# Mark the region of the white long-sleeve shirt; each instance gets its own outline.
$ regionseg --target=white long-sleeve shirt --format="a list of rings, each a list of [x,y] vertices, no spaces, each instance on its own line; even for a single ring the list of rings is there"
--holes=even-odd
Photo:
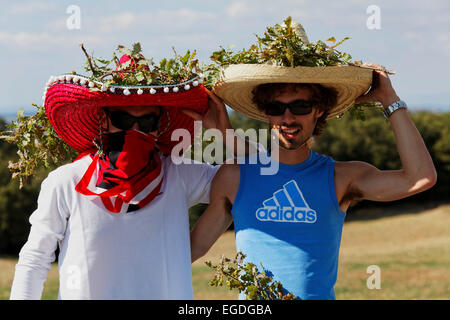
[[[87,197],[75,191],[75,186],[81,178],[91,162],[91,158],[87,156],[80,160],[63,166],[51,172],[43,182],[38,200],[38,208],[30,217],[31,228],[28,240],[20,252],[11,291],[10,299],[41,299],[43,286],[55,257],[55,251],[58,245],[60,249],[58,264],[60,285],[58,299],[193,299],[190,250],[188,208],[197,203],[208,203],[210,183],[219,166],[214,167],[206,164],[185,164],[175,165],[169,157],[162,157],[165,174],[160,194],[149,204],[140,210],[125,214],[115,214],[107,211],[98,197]]]

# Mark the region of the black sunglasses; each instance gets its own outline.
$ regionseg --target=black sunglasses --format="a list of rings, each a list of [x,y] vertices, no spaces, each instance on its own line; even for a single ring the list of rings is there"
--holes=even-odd
[[[303,100],[296,100],[289,103],[284,103],[277,101],[273,101],[265,104],[263,107],[265,114],[271,116],[282,116],[288,108],[292,114],[297,115],[305,115],[311,113],[312,109],[315,104],[313,101]]]
[[[109,117],[113,126],[119,129],[124,130],[130,130],[137,121],[140,131],[146,133],[154,132],[158,130],[159,126],[160,115],[154,114],[147,114],[140,117],[136,117],[126,112],[122,111],[109,111],[108,114]]]

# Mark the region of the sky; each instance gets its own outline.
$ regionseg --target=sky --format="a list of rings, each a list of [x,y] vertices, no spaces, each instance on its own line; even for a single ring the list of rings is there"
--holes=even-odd
[[[74,71],[84,75],[85,58],[79,46],[82,42],[89,52],[104,58],[110,58],[119,43],[129,47],[139,41],[147,58],[153,57],[155,61],[172,56],[172,46],[180,53],[195,49],[199,59],[207,63],[212,52],[219,48],[234,45],[236,50],[249,47],[256,39],[255,34],[262,35],[266,27],[279,23],[289,16],[303,25],[310,41],[325,40],[332,36],[339,40],[347,36],[352,37],[340,47],[342,51],[350,53],[354,59],[381,64],[397,73],[390,77],[397,94],[412,107],[434,110],[441,108],[450,108],[450,0],[409,1],[379,0],[348,0],[334,1],[312,0],[248,0],[132,1],[94,0],[86,1],[65,0],[43,1],[14,1],[0,0],[1,7],[0,18],[1,92],[0,115],[16,113],[19,109],[34,110],[31,103],[42,104],[43,89],[49,77]]]

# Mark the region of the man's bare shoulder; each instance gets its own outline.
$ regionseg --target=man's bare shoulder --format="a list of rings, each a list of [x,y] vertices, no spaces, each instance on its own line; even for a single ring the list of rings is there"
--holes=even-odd
[[[229,199],[232,204],[233,202],[239,186],[240,176],[240,169],[238,164],[228,164],[224,163],[217,172],[213,180],[212,185],[212,193],[220,196],[224,196]]]
[[[346,211],[351,202],[355,200],[360,200],[364,198],[364,193],[361,189],[359,182],[365,178],[369,172],[377,171],[378,169],[366,162],[360,161],[344,161],[335,163],[335,189],[337,198],[342,210]]]
[[[352,183],[361,178],[368,172],[374,170],[378,170],[373,166],[367,162],[359,161],[336,161],[335,166],[335,180],[336,188],[340,189],[341,188],[348,189]]]
[[[335,172],[336,176],[337,176],[350,179],[362,174],[368,170],[371,170],[376,169],[374,166],[366,162],[360,161],[336,161],[335,164]]]
[[[239,183],[240,175],[240,169],[238,164],[228,164],[224,163],[218,170],[214,179],[217,183],[222,183],[228,186],[233,185],[235,185]]]

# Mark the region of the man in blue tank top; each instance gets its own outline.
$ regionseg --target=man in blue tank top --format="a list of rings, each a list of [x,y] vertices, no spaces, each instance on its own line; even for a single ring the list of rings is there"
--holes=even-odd
[[[234,222],[237,250],[245,253],[248,261],[264,266],[266,272],[281,282],[285,289],[301,299],[335,299],[334,288],[337,276],[339,251],[342,228],[347,209],[352,201],[364,199],[375,201],[393,201],[421,192],[433,186],[436,180],[436,173],[432,160],[420,135],[407,113],[405,105],[398,97],[386,72],[373,70],[373,85],[368,93],[358,98],[355,102],[372,101],[381,102],[394,132],[402,168],[398,170],[382,171],[365,162],[335,162],[330,158],[316,153],[309,148],[308,142],[310,138],[319,134],[325,124],[327,116],[336,105],[338,92],[319,84],[289,83],[268,83],[257,86],[253,91],[253,101],[266,116],[272,129],[277,129],[279,141],[279,169],[275,175],[262,175],[260,170],[265,164],[226,164],[221,167],[212,182],[209,206],[191,232],[192,262],[204,255],[221,234]]]

